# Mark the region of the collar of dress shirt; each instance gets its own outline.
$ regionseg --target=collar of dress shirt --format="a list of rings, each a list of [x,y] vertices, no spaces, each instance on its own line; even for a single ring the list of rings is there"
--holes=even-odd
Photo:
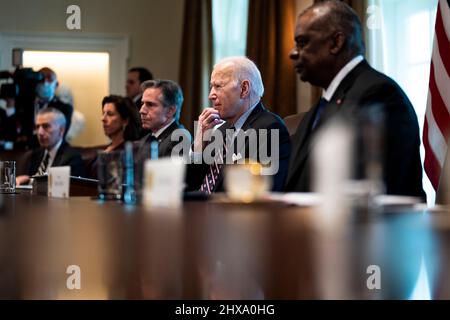
[[[48,151],[49,153],[49,161],[47,167],[48,168],[50,168],[51,167],[56,156],[56,154],[61,145],[63,141],[62,137],[57,144],[50,150]]]
[[[235,131],[233,135],[233,139],[235,138],[238,132],[242,127],[246,120],[247,120],[251,113],[258,104],[261,101],[258,101],[243,114],[241,116],[236,122],[234,125],[235,129]],[[195,152],[194,153],[192,149],[190,149],[189,153],[192,160],[196,163],[197,163],[201,162],[202,158],[202,153],[200,152]],[[225,121],[221,123],[216,125],[213,130],[215,131],[216,130],[220,127],[225,124]]]
[[[157,138],[172,124],[175,120],[176,119],[172,119],[168,124],[161,128],[155,133],[151,134],[156,138]]]
[[[261,101],[259,101],[257,102],[245,112],[242,114],[240,118],[236,121],[234,125],[235,131],[234,136],[236,136],[237,132],[241,129],[244,124],[254,109],[258,104]],[[225,122],[222,123],[215,126],[217,127],[213,128],[216,129],[222,126]]]
[[[56,96],[54,94],[50,99],[46,100],[39,97],[36,97],[36,103],[38,107],[38,109],[42,109],[48,107],[49,104],[54,100],[56,100]]]
[[[140,93],[134,97],[132,98],[134,99],[132,99],[134,103],[135,103],[141,99],[142,97],[142,93]]]
[[[331,101],[332,98],[335,92],[342,81],[360,62],[364,59],[362,55],[358,55],[347,63],[337,74],[332,81],[326,90],[323,91],[322,97],[326,99],[327,101]]]

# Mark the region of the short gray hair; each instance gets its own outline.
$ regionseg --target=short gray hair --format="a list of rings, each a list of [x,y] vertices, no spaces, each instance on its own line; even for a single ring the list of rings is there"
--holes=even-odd
[[[141,84],[141,88],[142,92],[149,88],[156,88],[161,90],[162,96],[162,103],[165,108],[169,108],[171,106],[176,106],[175,120],[179,121],[182,106],[184,99],[182,91],[180,86],[174,81],[168,80],[154,79],[156,80],[147,80]]]
[[[254,62],[248,58],[244,56],[234,56],[225,58],[218,62],[214,67],[215,70],[218,67],[224,67],[228,64],[233,67],[233,75],[236,81],[241,81],[248,80],[250,83],[250,92],[260,98],[264,95],[264,86],[260,71]]]
[[[50,107],[46,107],[38,111],[37,115],[42,115],[52,113],[50,114],[54,114],[55,118],[55,122],[60,126],[64,128],[66,128],[67,123],[65,115],[59,110],[55,108]]]

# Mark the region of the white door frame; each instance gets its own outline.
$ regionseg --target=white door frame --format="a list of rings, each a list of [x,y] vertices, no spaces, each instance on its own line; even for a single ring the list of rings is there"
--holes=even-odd
[[[48,32],[0,32],[0,70],[10,70],[13,68],[12,63],[12,48],[21,48],[25,50],[59,51],[80,52],[105,52],[109,53],[109,93],[116,94],[124,95],[124,87],[126,79],[127,67],[127,63],[129,56],[129,37],[126,35],[118,35],[92,34],[69,32],[60,33]]]

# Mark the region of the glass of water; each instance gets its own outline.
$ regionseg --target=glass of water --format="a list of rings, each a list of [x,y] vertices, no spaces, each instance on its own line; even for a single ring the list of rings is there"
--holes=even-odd
[[[0,161],[0,193],[15,193],[16,181],[16,162],[14,161]]]
[[[119,200],[122,198],[123,186],[123,151],[118,151],[106,152],[100,151],[98,153],[97,164],[98,186],[99,198],[103,200]]]

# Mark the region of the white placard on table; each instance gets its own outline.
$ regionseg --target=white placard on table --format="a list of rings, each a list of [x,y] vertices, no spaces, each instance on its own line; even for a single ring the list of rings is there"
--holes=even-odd
[[[182,204],[184,184],[185,166],[181,158],[177,159],[168,157],[167,158],[156,160],[147,160],[145,164],[143,203],[146,208],[179,208]]]
[[[70,166],[64,166],[62,167],[53,167],[49,168],[48,173],[48,197],[57,198],[69,198],[70,178]]]

